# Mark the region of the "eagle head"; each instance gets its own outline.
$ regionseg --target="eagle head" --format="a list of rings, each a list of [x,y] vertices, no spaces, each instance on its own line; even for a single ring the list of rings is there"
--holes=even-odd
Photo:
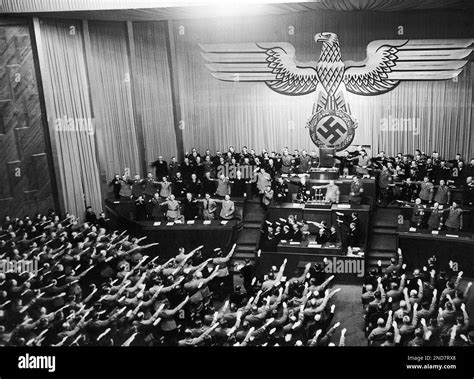
[[[323,33],[319,33],[314,36],[315,42],[322,42],[327,44],[332,45],[338,42],[338,38],[336,34],[335,33],[325,32],[321,32]]]

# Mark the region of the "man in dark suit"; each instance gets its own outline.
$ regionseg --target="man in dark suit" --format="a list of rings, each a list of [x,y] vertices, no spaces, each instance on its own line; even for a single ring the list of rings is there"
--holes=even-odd
[[[198,209],[197,202],[193,197],[193,196],[189,191],[186,195],[186,197],[181,203],[183,207],[183,215],[186,221],[187,220],[193,220],[197,218],[198,214]]]
[[[347,237],[347,246],[354,247],[359,245],[359,231],[357,228],[355,223],[353,222],[351,222],[349,226],[349,229]]]
[[[93,211],[91,206],[87,206],[86,209],[86,222],[92,225],[96,224],[97,220],[97,216],[96,215]]]
[[[110,183],[113,187],[114,194],[114,198],[117,200],[121,199],[120,198],[120,192],[121,188],[120,175],[116,174]]]
[[[175,178],[176,177],[176,173],[180,171],[180,165],[177,161],[176,157],[172,157],[169,166],[169,175],[171,179]],[[157,177],[160,179],[161,179],[161,177]]]
[[[194,167],[189,158],[187,156],[184,160],[184,162],[181,166],[180,169],[183,177],[185,181],[189,181],[191,178],[191,176],[194,172]]]
[[[169,175],[169,171],[168,166],[166,161],[164,161],[162,156],[159,156],[157,161],[153,162],[151,165],[151,167],[155,168],[155,177],[160,179],[164,177]]]
[[[172,184],[173,194],[177,197],[184,197],[186,192],[186,184],[180,172],[177,172],[175,177],[172,180]]]

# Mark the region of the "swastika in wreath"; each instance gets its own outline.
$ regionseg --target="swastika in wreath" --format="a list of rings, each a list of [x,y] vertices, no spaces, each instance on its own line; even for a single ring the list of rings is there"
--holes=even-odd
[[[338,151],[344,149],[352,143],[356,126],[350,115],[340,110],[324,110],[314,114],[308,122],[308,126],[310,130],[310,136],[314,143],[319,147],[333,147]]]
[[[324,140],[330,145],[334,145],[340,138],[345,136],[347,132],[347,128],[343,125],[336,119],[331,116],[326,120],[325,120],[317,130],[317,132],[322,138]]]

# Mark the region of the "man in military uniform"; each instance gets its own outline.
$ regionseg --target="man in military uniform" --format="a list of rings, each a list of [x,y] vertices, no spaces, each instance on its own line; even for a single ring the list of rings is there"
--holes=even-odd
[[[360,205],[361,203],[364,190],[362,182],[361,182],[357,176],[354,176],[353,180],[350,187],[349,202],[352,205]]]
[[[442,205],[446,205],[450,203],[451,197],[451,192],[449,186],[446,185],[444,180],[442,178],[438,187],[436,193],[434,197],[434,201]]]
[[[433,183],[429,181],[429,177],[425,176],[422,183],[420,185],[420,191],[418,195],[418,196],[424,204],[431,203],[433,202],[434,188],[434,187]]]
[[[293,164],[292,162],[294,158],[291,155],[290,156],[287,148],[285,148],[284,152],[283,150],[283,155],[281,159],[281,165],[282,163],[281,169],[281,173],[284,174],[290,174],[292,170],[292,166]]]
[[[449,211],[448,216],[445,223],[446,226],[448,231],[455,232],[462,230],[463,226],[463,209],[459,208],[456,202],[453,202],[452,206],[449,208],[448,213]]]
[[[301,173],[307,173],[311,167],[311,157],[307,154],[306,150],[303,150],[301,155],[299,158],[298,172]]]

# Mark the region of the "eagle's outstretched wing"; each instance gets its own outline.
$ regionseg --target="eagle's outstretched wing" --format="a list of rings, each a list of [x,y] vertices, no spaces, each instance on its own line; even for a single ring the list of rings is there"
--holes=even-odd
[[[365,60],[360,62],[348,61],[344,62],[346,67],[343,80],[348,91],[361,95],[377,95],[391,90],[402,80],[438,80],[451,79],[459,75],[467,61],[468,57],[473,49],[469,47],[474,43],[474,39],[421,40],[378,40],[370,42],[367,47],[367,56]]]
[[[281,42],[273,43],[234,43],[212,44],[200,44],[203,58],[210,63],[206,64],[215,78],[225,81],[244,82],[263,81],[272,89],[277,92],[288,95],[304,95],[315,91],[318,83],[318,79],[316,71],[316,62],[311,61],[302,63],[295,60],[295,50],[293,44]]]

